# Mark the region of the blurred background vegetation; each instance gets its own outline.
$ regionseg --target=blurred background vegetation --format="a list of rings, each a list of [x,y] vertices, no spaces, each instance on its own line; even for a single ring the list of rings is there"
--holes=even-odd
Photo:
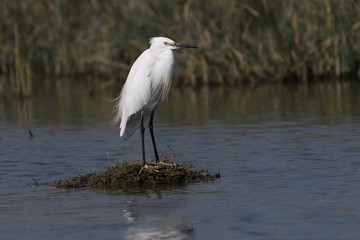
[[[90,81],[92,86],[99,89],[120,82],[124,82],[131,65],[142,51],[148,47],[148,38],[155,36],[167,36],[178,42],[197,44],[201,49],[190,51],[177,51],[179,63],[174,78],[174,85],[235,85],[247,82],[269,82],[310,81],[314,79],[347,76],[359,79],[360,43],[360,2],[356,0],[287,0],[247,0],[237,1],[233,0],[211,1],[181,0],[172,1],[164,0],[109,0],[105,1],[95,0],[72,1],[68,0],[0,0],[0,93],[11,92],[22,96],[31,94],[33,85],[59,78],[70,78],[79,81]]]

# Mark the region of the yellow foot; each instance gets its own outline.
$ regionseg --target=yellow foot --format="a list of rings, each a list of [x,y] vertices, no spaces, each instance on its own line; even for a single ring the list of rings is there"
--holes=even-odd
[[[144,168],[145,169],[150,169],[156,172],[160,172],[157,170],[156,169],[156,165],[154,166],[148,166],[146,163],[143,167],[142,165],[141,171],[140,169],[139,174],[141,174]]]
[[[176,163],[167,163],[160,161],[157,163],[154,164],[160,165],[169,166],[174,166],[172,167],[176,166]]]
[[[145,167],[146,170],[147,168],[149,167],[145,164],[146,165],[142,166],[139,172],[140,175]]]

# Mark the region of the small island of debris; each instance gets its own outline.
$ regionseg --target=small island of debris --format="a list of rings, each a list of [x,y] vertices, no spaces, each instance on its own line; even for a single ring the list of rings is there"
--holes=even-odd
[[[189,163],[172,159],[167,156],[163,156],[159,163],[151,162],[147,164],[147,166],[143,168],[141,161],[123,161],[107,167],[105,170],[86,174],[60,180],[55,180],[46,184],[52,186],[60,188],[86,188],[109,189],[149,188],[160,187],[182,186],[190,183],[214,181],[216,179],[220,178],[220,173],[211,174],[206,170],[200,170],[196,169]]]

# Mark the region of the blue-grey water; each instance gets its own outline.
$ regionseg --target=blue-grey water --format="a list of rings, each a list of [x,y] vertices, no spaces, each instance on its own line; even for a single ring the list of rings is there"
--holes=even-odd
[[[40,183],[104,169],[106,165],[126,159],[139,159],[141,155],[141,145],[139,132],[127,141],[120,139],[118,129],[110,123],[113,102],[109,101],[115,97],[119,89],[107,89],[90,94],[86,86],[61,80],[56,86],[44,86],[35,88],[33,97],[21,100],[7,96],[0,97],[0,239],[220,239],[360,239],[360,84],[351,81],[308,84],[301,84],[296,86],[270,85],[227,88],[171,89],[167,104],[163,103],[158,109],[155,116],[155,132],[160,153],[175,154],[178,159],[192,162],[198,167],[221,173],[222,178],[214,182],[192,184],[182,187],[143,192],[132,192],[97,190],[93,189],[67,190],[34,185],[34,179]],[[147,159],[153,158],[150,138],[146,135]],[[29,128],[34,137],[28,133]]]

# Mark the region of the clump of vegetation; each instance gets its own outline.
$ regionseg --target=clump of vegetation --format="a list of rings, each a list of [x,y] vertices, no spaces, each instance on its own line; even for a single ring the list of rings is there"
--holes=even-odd
[[[160,163],[151,162],[147,164],[147,168],[143,168],[141,161],[129,162],[126,161],[117,163],[111,166],[108,166],[106,170],[80,175],[70,178],[66,178],[61,180],[57,180],[47,183],[47,185],[63,188],[87,188],[85,187],[101,189],[122,189],[127,190],[133,188],[144,188],[167,187],[185,185],[189,183],[214,181],[215,179],[220,178],[220,173],[211,174],[206,170],[199,170],[194,168],[191,164],[171,159],[166,156],[162,158]]]

